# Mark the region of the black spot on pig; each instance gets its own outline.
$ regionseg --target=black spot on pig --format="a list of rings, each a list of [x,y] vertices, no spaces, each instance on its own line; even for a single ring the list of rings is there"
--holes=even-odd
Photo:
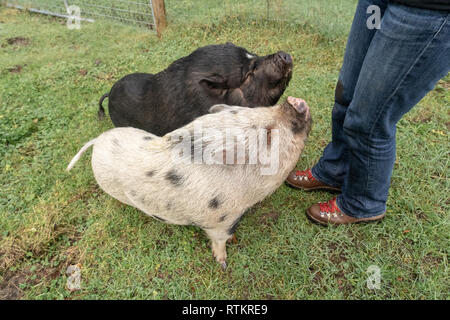
[[[182,176],[178,174],[175,170],[171,170],[166,174],[165,178],[173,185],[176,186],[180,186],[182,183]]]
[[[147,171],[146,174],[147,177],[153,177],[155,175],[156,171],[154,170],[149,170],[151,171]]]
[[[196,50],[189,55],[174,62],[166,69],[157,74],[136,73],[127,75],[114,84],[109,93],[103,96],[100,102],[99,115],[104,115],[104,110],[101,104],[105,97],[109,97],[109,114],[113,123],[117,127],[132,127],[139,128],[160,136],[179,128],[199,117],[208,113],[210,107],[216,104],[236,105],[249,107],[268,106],[274,105],[283,94],[292,76],[293,61],[290,55],[284,52],[279,52],[265,56],[258,56],[241,47],[230,44],[204,46]]]
[[[297,134],[302,132],[304,128],[304,124],[303,126],[300,122],[294,120],[294,121],[291,122],[291,129],[294,134]]]
[[[219,218],[219,222],[222,222],[226,219],[227,215],[225,214]]]
[[[230,113],[232,114],[236,114],[239,112],[236,110],[230,110]]]
[[[215,197],[209,201],[208,206],[208,207],[212,209],[216,209],[219,208],[219,207],[221,203],[218,198],[218,196]]]
[[[151,136],[144,136],[143,139],[146,140],[151,140],[154,138]]]

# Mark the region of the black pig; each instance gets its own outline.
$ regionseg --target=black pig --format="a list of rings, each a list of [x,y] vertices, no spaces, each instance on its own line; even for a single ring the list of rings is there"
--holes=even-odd
[[[224,104],[250,107],[274,105],[284,92],[291,78],[293,65],[291,55],[281,51],[277,53],[261,57],[231,43],[221,45],[211,45],[199,48],[189,55],[174,62],[166,69],[156,74],[134,73],[124,77],[114,84],[110,92],[102,97],[99,102],[100,108],[98,114],[100,119],[104,117],[104,111],[102,104],[104,98],[109,97],[109,114],[114,125],[118,127],[128,126],[142,129],[161,136],[186,124],[198,117],[208,113],[209,108],[216,104]]]

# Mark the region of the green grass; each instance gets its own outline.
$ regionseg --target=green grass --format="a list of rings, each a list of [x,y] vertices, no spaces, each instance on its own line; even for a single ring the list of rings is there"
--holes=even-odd
[[[113,126],[110,121],[99,122],[96,117],[98,99],[122,76],[135,71],[158,72],[175,60],[204,45],[231,41],[261,55],[283,50],[292,54],[295,62],[294,76],[285,94],[304,98],[312,108],[314,126],[298,167],[307,168],[317,161],[330,138],[330,122],[334,91],[355,2],[346,1],[340,9],[350,19],[334,20],[339,26],[331,32],[326,17],[334,15],[323,8],[322,19],[309,21],[256,19],[239,12],[222,18],[211,24],[172,20],[162,39],[142,29],[101,22],[82,25],[81,30],[68,30],[62,20],[0,8],[0,296],[34,299],[183,299],[362,299],[448,299],[450,290],[448,263],[449,245],[449,133],[450,77],[446,77],[398,124],[398,151],[386,218],[382,223],[325,228],[310,223],[305,216],[305,209],[316,201],[329,199],[330,195],[324,192],[307,193],[282,186],[271,196],[248,212],[237,230],[238,244],[228,245],[228,268],[224,273],[212,257],[207,237],[198,228],[166,225],[147,217],[136,209],[121,204],[102,192],[95,183],[90,166],[90,156],[84,156],[69,175],[64,171],[69,161],[84,143]],[[77,262],[82,267],[82,289],[71,293],[66,288],[66,267]],[[381,268],[381,289],[372,291],[366,287],[366,270],[371,264]],[[29,44],[8,44],[7,38],[26,37]],[[305,0],[305,6],[314,4]]]

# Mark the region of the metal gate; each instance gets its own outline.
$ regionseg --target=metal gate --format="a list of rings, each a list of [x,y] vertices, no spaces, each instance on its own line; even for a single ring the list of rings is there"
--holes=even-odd
[[[153,11],[152,0],[135,0],[5,0],[6,6],[38,13],[65,18],[70,18],[70,13],[69,6],[78,6],[81,11],[81,16],[79,20],[93,22],[97,19],[108,19],[145,27],[156,31],[155,21]]]

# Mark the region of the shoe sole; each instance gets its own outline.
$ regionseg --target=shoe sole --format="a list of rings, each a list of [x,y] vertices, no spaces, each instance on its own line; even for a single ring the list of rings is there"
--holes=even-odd
[[[322,226],[327,226],[331,225],[334,226],[343,225],[341,224],[337,224],[329,223],[322,221],[316,219],[310,215],[309,210],[308,208],[305,213],[306,213],[307,218],[312,222],[316,224],[318,224]],[[359,220],[348,224],[370,223],[380,222],[385,216],[384,214],[383,216],[379,218],[373,219],[373,217],[369,218],[361,219]]]
[[[293,184],[287,180],[285,182],[290,186],[296,188],[296,189],[300,189],[306,191],[311,191],[318,190],[336,192],[341,192],[341,190],[340,188],[330,187],[320,187],[306,188],[298,186],[294,184]]]

